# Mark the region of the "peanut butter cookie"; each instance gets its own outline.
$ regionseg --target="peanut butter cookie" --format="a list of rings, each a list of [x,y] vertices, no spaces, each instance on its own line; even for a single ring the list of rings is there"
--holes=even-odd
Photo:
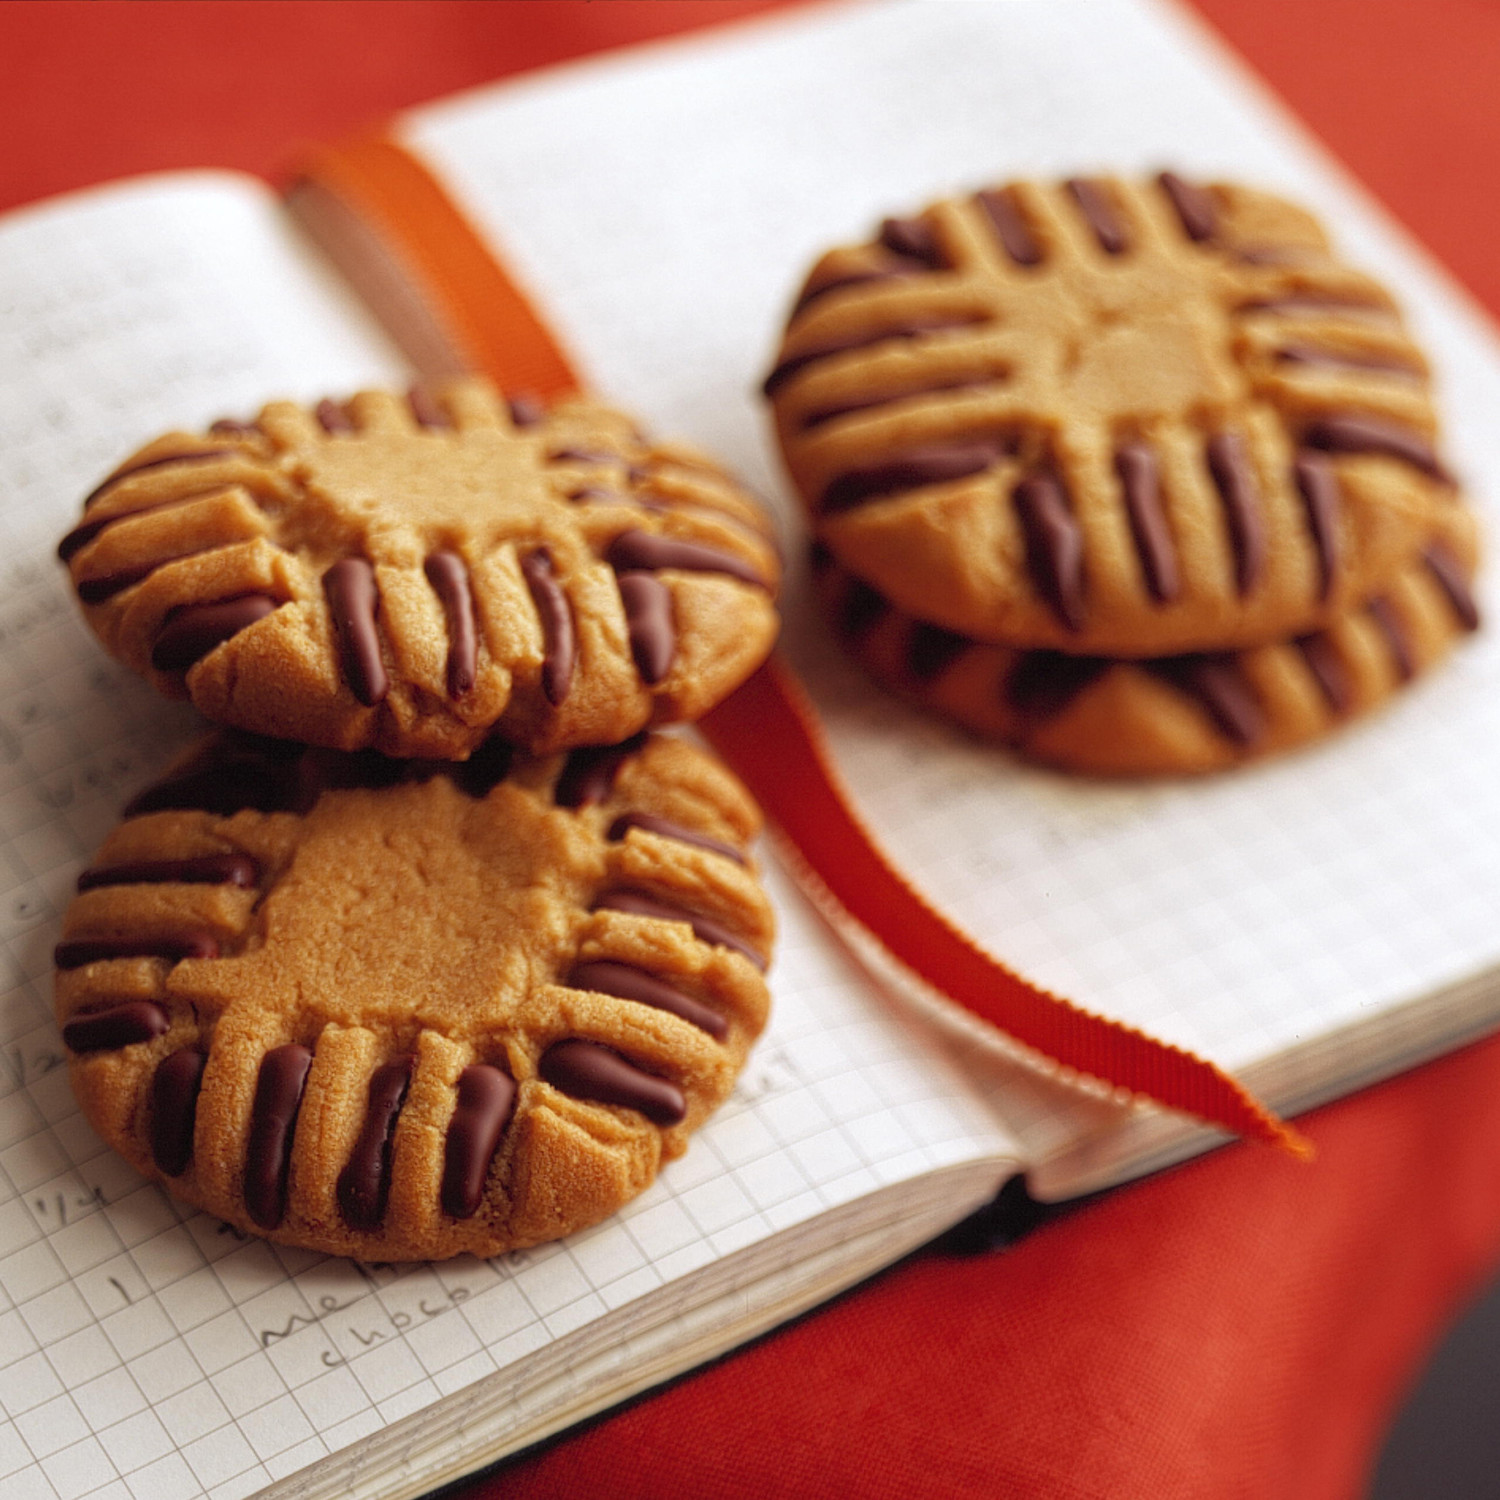
[[[85,501],[85,517],[60,546],[88,620],[110,653],[222,724],[348,751],[372,747],[393,755],[462,759],[495,732],[535,753],[620,741],[649,725],[696,719],[760,664],[776,635],[777,558],[763,512],[725,473],[689,449],[647,441],[624,416],[581,398],[545,411],[530,402],[505,402],[485,383],[469,379],[432,394],[365,392],[342,404],[269,404],[254,423],[218,422],[207,436],[166,435],[127,460]]]
[[[140,1170],[163,1180],[173,1193],[242,1229],[329,1253],[384,1260],[491,1254],[561,1236],[604,1217],[644,1189],[728,1092],[765,1020],[773,918],[746,851],[759,817],[740,785],[708,755],[679,741],[646,735],[618,747],[527,761],[494,740],[461,765],[347,755],[221,731],[135,801],[82,877],[56,953],[58,1012],[76,1091],[94,1128]]]

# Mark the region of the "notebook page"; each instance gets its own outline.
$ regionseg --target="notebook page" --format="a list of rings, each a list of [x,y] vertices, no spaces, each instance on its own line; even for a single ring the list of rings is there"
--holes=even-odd
[[[621,59],[601,58],[413,113],[402,127],[545,308],[580,363],[607,393],[716,450],[784,503],[788,536],[797,535],[756,393],[796,282],[820,248],[865,238],[884,215],[1009,177],[1161,169],[1254,182],[1319,206],[1348,256],[1396,288],[1439,372],[1450,456],[1485,513],[1500,494],[1500,359],[1490,328],[1439,271],[1178,12],[1147,0],[1018,0],[1018,4],[840,4]],[[1375,720],[1281,762],[1194,784],[1124,786],[1084,782],[1029,768],[893,704],[848,668],[809,612],[798,577],[789,587],[787,645],[817,698],[859,805],[902,867],[972,934],[1035,981],[1237,1069],[1386,1014],[1403,1001],[1496,966],[1500,949],[1490,896],[1500,882],[1500,791],[1485,763],[1500,721],[1500,633],[1491,628]]]
[[[178,1207],[99,1144],[74,1107],[51,1007],[51,950],[75,877],[133,792],[197,731],[192,718],[110,663],[82,626],[51,550],[97,477],[156,431],[250,413],[274,394],[308,397],[408,379],[400,361],[291,237],[269,192],[251,181],[208,175],[157,179],[50,204],[0,223],[0,904],[0,1491],[7,1500],[247,1496],[412,1414],[696,1270],[744,1267],[733,1255],[790,1230],[811,1237],[828,1209],[877,1201],[882,1188],[976,1164],[948,1217],[997,1186],[1009,1143],[945,1068],[879,1014],[856,971],[774,871],[769,876],[784,928],[773,978],[776,1014],[732,1101],[629,1214],[563,1244],[484,1263],[376,1268],[265,1246]],[[670,1297],[659,1298],[654,1338],[669,1342]]]

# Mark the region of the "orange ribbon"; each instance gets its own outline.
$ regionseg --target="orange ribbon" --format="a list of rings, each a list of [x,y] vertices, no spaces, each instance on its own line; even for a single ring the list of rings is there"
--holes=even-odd
[[[698,726],[749,787],[841,909],[894,959],[940,994],[1062,1067],[1182,1111],[1239,1135],[1310,1155],[1308,1144],[1221,1069],[1191,1053],[1088,1011],[1023,979],[990,955],[927,903],[878,847],[851,804],[809,697],[787,665],[775,658]],[[302,177],[331,193],[379,236],[433,316],[450,334],[462,361],[509,389],[555,398],[581,385],[555,338],[486,244],[421,160],[387,137],[368,137],[317,153],[303,165]]]

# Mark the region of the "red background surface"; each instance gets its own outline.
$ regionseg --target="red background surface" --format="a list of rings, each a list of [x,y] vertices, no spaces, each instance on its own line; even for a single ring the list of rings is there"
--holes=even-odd
[[[1360,1493],[1391,1412],[1444,1323],[1500,1260],[1500,1039],[1314,1114],[1306,1123],[1321,1155],[1310,1168],[1240,1146],[1112,1196],[1042,1229],[1007,1253],[966,1257],[930,1250],[783,1332],[465,1488],[465,1500],[573,1495],[666,1497],[737,1493],[771,1496],[1344,1497]],[[137,171],[226,165],[273,176],[303,142],[333,137],[431,97],[582,53],[773,8],[766,0],[576,3],[572,0],[227,1],[13,0],[0,7],[0,209]],[[1500,5],[1480,0],[1198,0],[1197,7],[1365,183],[1495,313],[1500,313],[1500,144],[1494,94],[1500,75]]]

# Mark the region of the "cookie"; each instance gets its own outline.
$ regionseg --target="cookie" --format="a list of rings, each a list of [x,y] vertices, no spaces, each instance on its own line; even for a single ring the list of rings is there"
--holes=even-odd
[[[1149,659],[1122,659],[1010,648],[976,641],[904,614],[870,586],[839,569],[823,551],[813,571],[825,612],[841,642],[878,683],[910,702],[1041,762],[1075,772],[1115,776],[1182,774],[1222,770],[1315,741],[1386,701],[1411,679],[1435,664],[1479,619],[1467,576],[1452,554],[1435,544],[1376,594],[1314,632],[1260,647]]]
[[[746,851],[759,817],[741,786],[707,754],[674,739],[645,735],[620,747],[528,760],[495,741],[464,763],[392,761],[371,752],[348,756],[221,730],[133,804],[81,878],[56,952],[58,1013],[77,1095],[92,1126],[138,1169],[236,1228],[325,1252],[383,1261],[489,1254],[558,1237],[606,1216],[644,1189],[728,1092],[765,1020],[773,918]]]
[[[696,719],[747,676],[768,653],[776,632],[777,559],[764,513],[728,475],[689,449],[647,441],[625,417],[586,399],[569,400],[546,412],[531,402],[506,403],[485,383],[467,379],[433,394],[364,392],[343,404],[269,404],[254,423],[218,422],[207,436],[166,435],[127,460],[85,501],[85,519],[59,547],[90,624],[111,654],[221,724],[338,749],[461,760],[495,732],[535,753],[620,741],[649,725]]]
[[[1263,644],[1320,628],[1358,606],[1434,542],[1472,569],[1475,524],[1438,455],[1427,365],[1380,284],[1337,260],[1312,217],[1278,199],[1230,185],[1195,186],[1167,173],[1155,180],[1077,179],[1054,186],[1023,182],[936,204],[913,218],[886,220],[875,242],[825,254],[806,281],[767,386],[787,467],[819,537],[842,565],[908,612],[978,640],[1081,654],[1150,656]]]

